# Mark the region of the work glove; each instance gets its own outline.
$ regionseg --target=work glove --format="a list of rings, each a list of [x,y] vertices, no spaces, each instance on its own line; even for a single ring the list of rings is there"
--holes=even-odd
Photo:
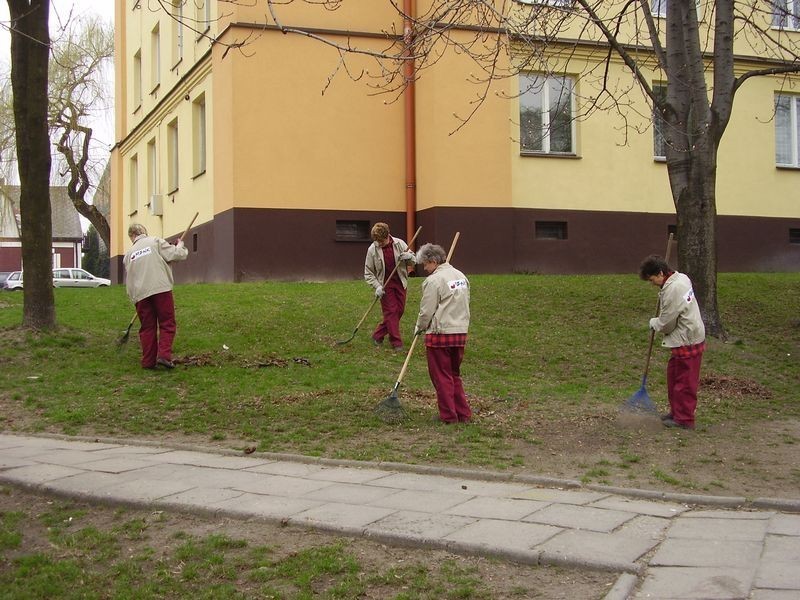
[[[182,239],[178,239],[175,244],[178,249],[183,248],[185,245]]]
[[[416,336],[420,335],[424,333],[424,330],[419,328],[420,327],[415,326],[414,332],[414,336]]]
[[[657,331],[658,321],[658,319],[659,318],[655,317],[650,319],[649,324],[649,328],[653,330],[653,331]]]
[[[381,298],[384,296],[385,292],[383,287],[379,285],[376,289],[375,291],[375,295],[377,298]]]
[[[406,252],[402,252],[399,256],[399,260],[404,261],[411,261],[415,262],[415,255],[413,252],[407,251]]]

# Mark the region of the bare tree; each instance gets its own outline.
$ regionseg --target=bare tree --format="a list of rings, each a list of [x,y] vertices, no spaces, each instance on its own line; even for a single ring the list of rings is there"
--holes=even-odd
[[[20,199],[22,256],[25,267],[25,280],[23,304],[23,326],[38,329],[51,329],[55,327],[55,313],[52,283],[52,260],[51,255],[52,229],[49,190],[51,164],[47,93],[49,50],[49,0],[7,0],[11,19],[11,76],[16,147],[20,185]]]
[[[106,246],[110,247],[110,228],[105,217],[96,206],[87,202],[85,197],[90,188],[100,178],[100,170],[92,161],[92,142],[93,130],[88,124],[93,112],[108,109],[106,104],[108,96],[103,76],[103,68],[113,58],[114,44],[113,29],[97,17],[88,19],[77,19],[68,23],[61,39],[53,42],[49,77],[50,103],[49,118],[51,133],[64,164],[62,175],[67,177],[67,192],[76,210],[92,224]]]

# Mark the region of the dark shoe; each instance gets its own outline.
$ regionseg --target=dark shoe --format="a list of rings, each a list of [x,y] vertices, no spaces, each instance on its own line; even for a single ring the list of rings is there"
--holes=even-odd
[[[401,352],[405,351],[405,350],[404,346],[400,345],[402,346],[397,346],[393,347],[393,351],[397,352]]]
[[[374,338],[372,338],[373,345],[376,347],[378,347],[382,346],[383,340],[377,340]]]
[[[670,417],[668,418],[663,418],[662,423],[665,427],[670,428],[679,428],[692,430],[696,427],[692,424],[686,424],[675,421]]]
[[[157,357],[157,364],[162,366],[168,369],[173,369],[175,365],[174,364],[173,362],[167,359],[161,357]]]
[[[672,419],[672,415],[673,416],[671,412],[667,412],[669,413],[664,413],[660,415],[661,422],[662,421],[669,419]]]

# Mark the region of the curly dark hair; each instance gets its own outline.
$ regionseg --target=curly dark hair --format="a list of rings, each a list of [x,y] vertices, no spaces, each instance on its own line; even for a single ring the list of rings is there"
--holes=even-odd
[[[655,255],[651,255],[644,259],[639,268],[639,275],[641,279],[647,281],[649,277],[661,274],[667,275],[666,274],[672,271],[666,261],[661,256]]]

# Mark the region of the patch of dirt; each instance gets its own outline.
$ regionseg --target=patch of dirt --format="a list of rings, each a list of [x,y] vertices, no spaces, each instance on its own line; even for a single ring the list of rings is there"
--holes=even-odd
[[[67,506],[71,511],[84,510],[85,514],[64,525],[72,532],[94,527],[101,532],[108,532],[126,522],[141,520],[141,535],[129,537],[118,536],[122,559],[148,555],[148,549],[154,552],[146,562],[153,564],[160,563],[178,574],[183,562],[175,560],[175,550],[187,541],[187,535],[199,537],[217,535],[247,541],[247,549],[269,545],[272,560],[287,557],[302,551],[332,544],[343,539],[306,529],[253,521],[241,521],[224,518],[210,518],[188,514],[157,511],[127,510],[50,498],[14,488],[0,487],[0,513],[21,512],[26,516],[21,522],[22,545],[12,550],[0,551],[0,569],[8,568],[16,557],[41,552],[54,560],[81,557],[83,548],[60,546],[52,542],[41,516]],[[616,580],[617,574],[552,567],[531,567],[477,557],[462,557],[442,551],[393,547],[359,538],[346,539],[347,550],[358,562],[365,578],[421,564],[440,581],[455,566],[460,571],[465,571],[484,588],[488,598],[600,599],[604,597]],[[392,582],[390,574],[380,583],[367,584],[367,591],[358,598],[376,600],[394,598],[408,590]],[[237,591],[247,597],[259,597],[260,587],[241,572],[234,585]],[[100,571],[114,569],[114,560],[91,563],[91,568]],[[148,578],[148,565],[141,563],[142,577]]]
[[[245,359],[238,361],[240,366],[247,368],[257,368],[274,367],[285,368],[291,363],[299,364],[303,366],[311,367],[312,365],[308,359],[301,357],[295,357],[288,359],[272,356],[270,357],[258,358],[253,360]],[[232,356],[226,360],[220,360],[219,354],[215,353],[202,353],[194,355],[177,356],[173,358],[173,363],[177,365],[196,367],[218,366],[222,364],[229,364],[235,360]]]

